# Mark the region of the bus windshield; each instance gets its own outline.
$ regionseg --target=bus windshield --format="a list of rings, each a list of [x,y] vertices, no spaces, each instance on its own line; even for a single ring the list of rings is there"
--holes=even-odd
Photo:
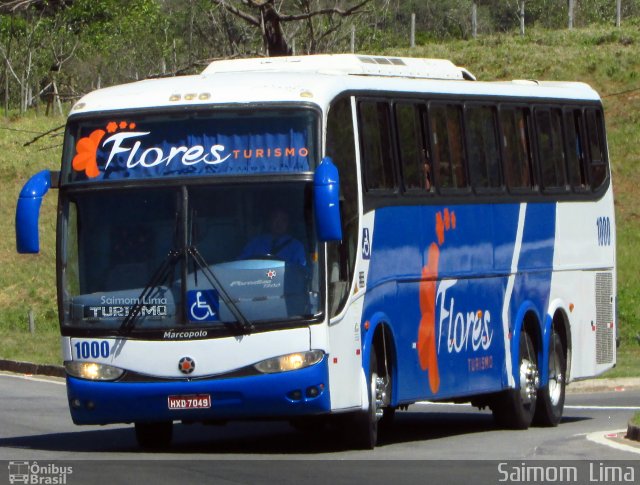
[[[161,187],[114,188],[100,191],[71,191],[65,198],[65,240],[62,247],[63,329],[92,329],[110,333],[158,330],[177,327],[233,329],[241,320],[252,328],[311,319],[320,313],[318,257],[311,207],[311,183],[306,181],[287,182],[180,185]]]

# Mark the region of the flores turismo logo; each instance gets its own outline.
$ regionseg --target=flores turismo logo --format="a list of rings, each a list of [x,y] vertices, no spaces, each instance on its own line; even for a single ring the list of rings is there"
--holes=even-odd
[[[73,473],[72,466],[61,466],[54,464],[39,465],[36,461],[32,463],[28,461],[10,461],[8,467],[10,483],[41,484],[60,485],[67,484],[67,476]]]

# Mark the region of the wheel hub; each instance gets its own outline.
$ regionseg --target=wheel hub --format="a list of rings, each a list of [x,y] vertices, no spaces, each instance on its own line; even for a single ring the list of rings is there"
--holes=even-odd
[[[375,381],[375,415],[377,420],[381,419],[383,415],[383,406],[388,402],[387,393],[387,386],[385,378],[376,376]]]
[[[549,383],[549,394],[551,402],[554,406],[558,404],[560,400],[562,389],[563,376],[561,374],[557,374],[552,377],[550,377]]]
[[[520,391],[522,400],[524,404],[529,404],[535,398],[539,384],[539,373],[535,364],[527,360],[523,360],[520,369]]]

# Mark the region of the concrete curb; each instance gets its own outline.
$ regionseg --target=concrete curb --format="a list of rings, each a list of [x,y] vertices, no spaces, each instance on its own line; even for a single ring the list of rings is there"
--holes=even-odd
[[[40,364],[0,359],[0,370],[23,374],[40,375],[65,378],[66,374],[64,368],[60,366]]]
[[[569,383],[566,388],[566,393],[578,393],[601,392],[623,391],[626,389],[640,389],[640,377],[626,377],[624,378],[598,378],[576,381]]]

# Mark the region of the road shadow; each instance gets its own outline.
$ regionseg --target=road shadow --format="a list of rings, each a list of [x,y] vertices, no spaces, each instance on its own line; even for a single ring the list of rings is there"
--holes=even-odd
[[[347,451],[353,449],[349,428],[344,420],[338,420],[320,429],[314,429],[304,432],[295,429],[285,422],[256,421],[252,422],[237,422],[215,426],[174,424],[174,440],[170,448],[163,449],[162,453],[176,456],[186,454],[218,454],[223,455],[240,454],[250,458],[256,455],[290,455],[313,454],[320,455]],[[450,437],[480,433],[511,433],[497,427],[490,413],[477,411],[457,412],[422,412],[406,411],[397,413],[393,424],[380,432],[379,447],[416,442],[425,442]],[[147,452],[138,448],[133,426],[112,429],[96,428],[78,428],[79,431],[0,438],[0,447],[60,452],[97,453],[131,453],[133,458]],[[569,417],[562,419],[565,423],[591,419],[584,417]]]

